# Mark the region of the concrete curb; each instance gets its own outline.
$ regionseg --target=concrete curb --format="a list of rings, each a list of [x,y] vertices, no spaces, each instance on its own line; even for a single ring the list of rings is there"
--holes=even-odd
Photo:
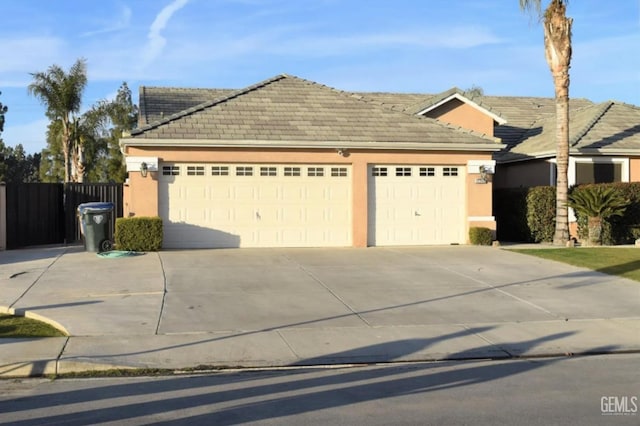
[[[322,329],[288,329],[232,333],[203,333],[160,335],[96,336],[79,336],[37,339],[0,339],[0,348],[7,349],[0,370],[0,377],[32,377],[75,373],[102,372],[115,369],[148,369],[172,371],[192,371],[230,369],[265,369],[362,364],[475,360],[480,359],[512,359],[631,353],[640,353],[640,318],[605,320],[544,321],[521,323],[477,324],[451,324],[422,326],[326,328]]]

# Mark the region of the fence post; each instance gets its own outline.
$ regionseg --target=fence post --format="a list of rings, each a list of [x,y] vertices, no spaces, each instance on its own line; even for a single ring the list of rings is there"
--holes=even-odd
[[[6,224],[6,211],[7,207],[6,198],[6,186],[4,182],[0,182],[0,250],[6,250],[7,245]]]

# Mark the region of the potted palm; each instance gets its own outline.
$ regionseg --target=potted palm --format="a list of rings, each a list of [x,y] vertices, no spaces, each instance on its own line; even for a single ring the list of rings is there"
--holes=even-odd
[[[594,186],[587,186],[589,187],[577,188],[569,197],[568,206],[574,209],[578,215],[583,215],[587,218],[588,236],[586,245],[595,245],[597,246],[602,244],[602,234],[603,222],[609,218],[615,216],[621,216],[629,203],[614,187]]]

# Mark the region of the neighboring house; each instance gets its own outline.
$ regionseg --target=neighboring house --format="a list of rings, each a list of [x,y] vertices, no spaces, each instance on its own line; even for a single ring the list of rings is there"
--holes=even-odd
[[[570,154],[568,174],[568,182],[570,186],[580,184],[640,181],[640,108],[631,105],[610,101],[597,104],[579,106],[575,105],[571,108],[569,132],[570,142]],[[535,120],[520,138],[507,142],[508,148],[495,156],[499,163],[499,171],[495,183],[497,187],[508,187],[546,185],[555,185],[555,159],[556,151],[555,132],[556,122],[555,113],[550,116],[543,116]]]
[[[407,114],[402,106],[378,100],[379,96],[344,92],[296,77],[281,75],[241,90],[182,89],[142,87],[140,91],[140,126],[121,141],[130,177],[125,192],[125,216],[158,215],[164,219],[164,247],[292,247],[466,244],[469,226],[496,227],[492,211],[492,183],[482,172],[493,173],[493,155],[505,146],[493,135],[493,122],[503,123],[501,116],[473,103],[469,112],[478,131],[444,123],[428,116],[432,110],[427,105],[418,112],[426,115]],[[415,102],[424,104],[427,97],[423,96]],[[456,112],[444,111],[454,117]]]
[[[484,96],[470,97],[455,88],[441,94],[431,97],[421,102],[427,95],[379,94],[369,94],[372,98],[396,105],[408,113],[425,115],[470,129],[485,132],[493,119],[493,134],[508,146],[494,155],[497,165],[493,183],[496,188],[509,187],[528,187],[542,185],[555,185],[555,160],[556,152],[555,129],[555,100],[551,98]],[[633,105],[610,101],[597,104],[585,99],[570,99],[570,146],[569,185],[598,183],[640,181],[640,108]],[[472,107],[485,113],[485,123],[480,122],[479,118],[470,119]]]
[[[456,87],[441,94],[356,93],[344,92],[295,77],[281,75],[241,90],[141,87],[139,128],[121,141],[130,177],[125,193],[125,215],[160,215],[165,221],[165,247],[385,246],[389,245],[466,244],[469,226],[497,227],[492,212],[492,188],[555,185],[555,100],[551,98],[490,96],[471,96]],[[569,185],[594,182],[640,181],[640,108],[611,101],[597,104],[585,99],[571,99]],[[140,164],[148,166],[149,178],[141,177]]]

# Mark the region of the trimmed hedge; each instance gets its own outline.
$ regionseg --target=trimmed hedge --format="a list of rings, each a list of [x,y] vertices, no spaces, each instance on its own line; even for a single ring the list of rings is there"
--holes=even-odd
[[[118,250],[142,251],[157,251],[162,247],[163,235],[163,223],[161,218],[157,217],[131,217],[127,218],[116,218],[115,241]]]
[[[552,242],[555,231],[555,202],[556,188],[551,185],[541,187],[498,189],[494,191],[494,212],[497,223],[497,240],[502,241],[525,242]],[[624,183],[596,184],[596,186],[614,186],[630,203],[622,216],[610,218],[603,223],[602,238],[604,245],[629,244],[640,238],[640,182]],[[578,231],[578,236],[582,241],[587,238],[588,230],[586,217],[577,215]],[[570,189],[570,194],[583,188],[595,185],[581,185]]]
[[[552,242],[554,237],[555,229],[556,201],[556,186],[539,186],[530,188],[527,197],[527,223],[529,227],[533,241],[538,242]]]
[[[497,224],[497,237],[498,241],[531,242],[552,241],[555,230],[555,187],[547,186],[528,188],[508,188],[495,190],[493,196],[494,202],[493,206]]]
[[[470,227],[469,232],[469,237],[471,244],[476,245],[491,245],[493,240],[493,233],[491,229],[484,227]]]

